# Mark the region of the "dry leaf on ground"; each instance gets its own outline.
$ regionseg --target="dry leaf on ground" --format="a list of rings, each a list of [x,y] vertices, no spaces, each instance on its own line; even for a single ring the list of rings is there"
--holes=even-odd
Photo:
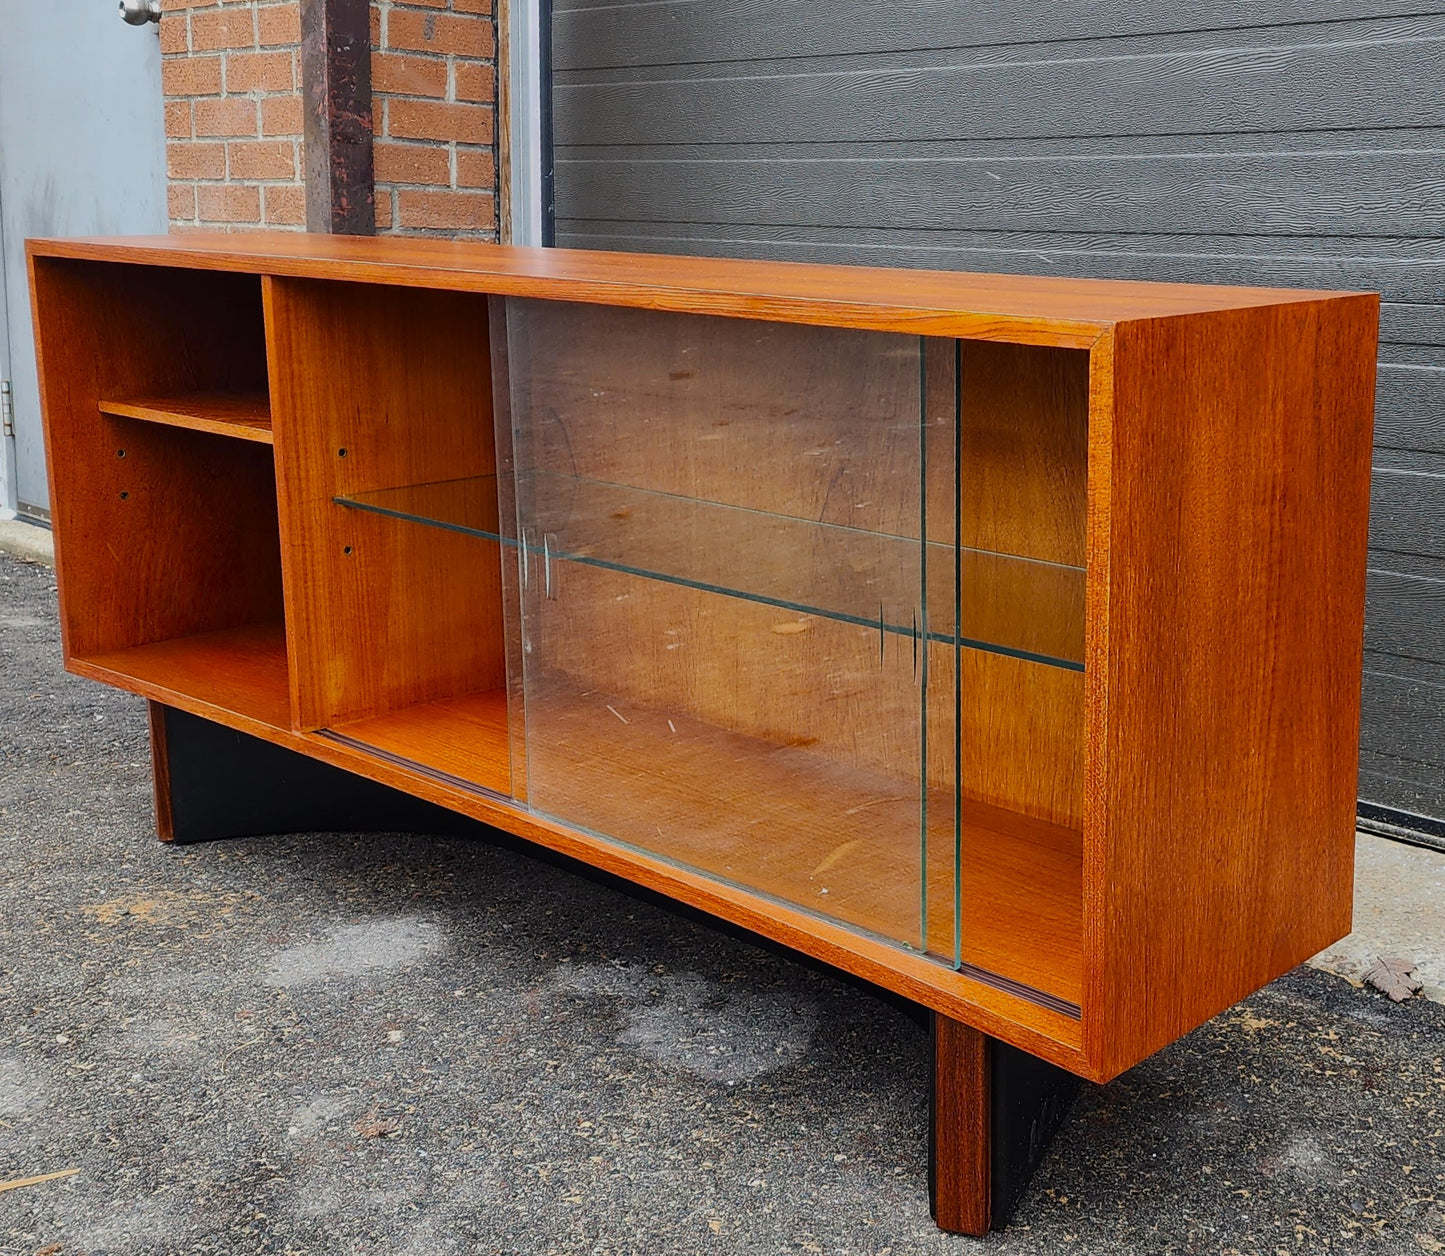
[[[359,1137],[365,1139],[371,1139],[394,1136],[400,1129],[400,1123],[394,1119],[381,1117],[372,1114],[353,1124],[353,1131]]]
[[[1416,967],[1415,963],[1406,959],[1381,957],[1364,975],[1365,982],[1384,993],[1394,1002],[1404,1002],[1423,988],[1423,982],[1414,975]]]

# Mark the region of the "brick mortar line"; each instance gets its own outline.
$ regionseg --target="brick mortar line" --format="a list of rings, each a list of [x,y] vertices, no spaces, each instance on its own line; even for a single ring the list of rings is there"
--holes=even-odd
[[[405,47],[395,47],[388,45],[377,45],[372,48],[373,55],[380,54],[420,58],[432,62],[437,62],[455,59],[474,64],[494,64],[496,60],[495,55],[487,56],[461,52],[445,52]],[[171,56],[185,56],[184,51],[166,55]]]
[[[172,186],[203,188],[232,187],[257,188],[279,187],[290,188],[298,186],[298,181],[276,177],[260,179],[239,178],[235,179],[219,179],[203,178],[172,180]]]

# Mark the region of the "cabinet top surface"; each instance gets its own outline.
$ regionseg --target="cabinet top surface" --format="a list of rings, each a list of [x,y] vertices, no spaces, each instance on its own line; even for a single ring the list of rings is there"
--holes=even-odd
[[[1086,346],[1118,322],[1345,297],[1342,292],[910,270],[506,246],[465,241],[391,237],[351,237],[289,232],[250,232],[28,241],[31,256],[83,259],[435,288],[909,332]]]

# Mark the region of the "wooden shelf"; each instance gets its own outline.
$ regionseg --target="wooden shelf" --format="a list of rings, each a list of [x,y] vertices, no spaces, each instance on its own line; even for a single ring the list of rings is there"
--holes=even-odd
[[[529,697],[528,797],[534,810],[633,843],[663,857],[890,938],[918,937],[922,891],[918,785],[844,766],[818,754],[733,733],[676,713],[664,715],[611,695]],[[962,865],[962,963],[1078,1007],[1082,998],[1082,836],[1074,830],[964,798]],[[951,820],[930,833],[928,951],[945,959],[954,957],[954,858]],[[952,797],[930,796],[938,817],[951,816]]]
[[[179,638],[71,660],[71,670],[157,700],[193,710],[198,703],[239,714],[277,729],[291,727],[287,658],[283,623],[266,622]]]
[[[419,769],[446,782],[476,787],[505,796],[511,791],[506,691],[501,689],[433,702],[328,729],[330,736],[378,753],[397,764]]]
[[[100,412],[112,417],[131,418],[267,444],[274,443],[269,400],[264,393],[231,394],[225,393],[199,393],[168,397],[144,397],[99,401]]]

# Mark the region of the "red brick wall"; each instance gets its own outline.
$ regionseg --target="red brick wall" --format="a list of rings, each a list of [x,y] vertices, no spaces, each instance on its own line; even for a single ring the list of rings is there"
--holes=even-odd
[[[305,204],[301,157],[300,33],[298,0],[165,0],[160,30],[167,147],[169,211],[172,228],[297,227],[305,224]]]
[[[375,137],[376,213],[378,230],[496,238],[495,96],[496,92],[496,39],[491,0],[373,0],[373,100]]]
[[[164,0],[160,34],[167,137],[171,229],[304,228],[305,206],[299,0]],[[491,0],[371,0],[377,230],[381,232],[497,238],[495,134],[496,34]]]

